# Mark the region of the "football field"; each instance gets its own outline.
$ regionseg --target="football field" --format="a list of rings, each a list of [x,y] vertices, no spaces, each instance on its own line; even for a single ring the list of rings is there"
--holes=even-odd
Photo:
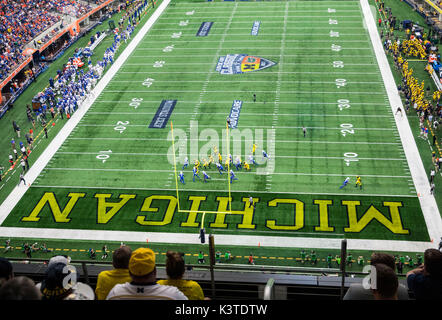
[[[365,15],[360,1],[192,2],[163,0],[157,10],[158,18],[139,40],[126,50],[108,73],[109,80],[91,99],[91,106],[71,119],[76,125],[64,136],[57,137],[60,147],[46,151],[47,163],[11,211],[1,213],[2,231],[11,235],[26,232],[48,238],[134,240],[149,238],[153,242],[198,243],[197,234],[202,226],[223,244],[240,245],[260,244],[277,247],[291,246],[338,247],[340,239],[362,240],[353,244],[359,249],[377,247],[398,250],[423,249],[437,233],[428,232],[429,216],[424,213],[421,197],[430,198],[418,191],[404,142],[405,138],[396,125],[407,116],[395,112],[373,44],[378,38],[371,37],[366,21],[375,21]],[[219,172],[214,163],[220,160],[217,151],[221,154],[224,171]],[[195,159],[201,162],[197,178],[192,171]],[[211,156],[215,159],[209,168],[203,168],[203,162]],[[236,158],[241,158],[242,168],[235,168]],[[181,170],[184,176],[184,184],[176,176]],[[431,213],[439,225],[439,211]],[[232,180],[226,166],[234,172],[236,180]],[[356,184],[356,176],[361,176],[362,187]],[[234,162],[225,164],[230,153]],[[226,127],[226,117],[230,117],[230,129]],[[204,181],[203,170],[211,177]],[[250,165],[250,170],[244,169],[244,161]],[[348,177],[350,182],[343,187],[343,181]],[[186,156],[190,164],[183,168]]]

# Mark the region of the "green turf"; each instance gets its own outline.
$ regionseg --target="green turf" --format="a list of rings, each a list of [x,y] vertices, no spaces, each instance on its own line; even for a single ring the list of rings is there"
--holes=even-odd
[[[142,206],[150,195],[175,197],[175,173],[167,156],[171,152],[170,125],[173,121],[175,132],[190,137],[185,150],[192,164],[204,144],[210,150],[216,145],[226,160],[227,144],[208,142],[208,136],[225,137],[225,121],[234,100],[243,100],[238,129],[230,130],[231,136],[241,132],[258,144],[256,159],[260,165],[249,172],[237,171],[238,180],[231,185],[233,210],[242,211],[249,196],[259,199],[250,222],[242,215],[229,215],[221,222],[223,214],[206,216],[205,227],[214,234],[271,235],[290,237],[309,236],[317,237],[428,241],[428,234],[400,141],[368,34],[362,23],[363,18],[357,1],[327,2],[242,2],[190,3],[173,2],[112,80],[30,189],[2,225],[14,227],[80,229],[186,233],[197,233],[200,226],[200,213],[188,227],[182,224],[190,219],[186,213],[167,214],[168,200],[153,200],[150,210],[159,207],[158,212],[149,212]],[[220,175],[213,167],[207,171],[212,178],[208,183],[192,182],[191,168],[184,169],[186,185],[178,184],[181,209],[190,209],[195,197],[205,197],[199,210],[222,211],[229,186],[226,173]],[[214,70],[220,56],[245,53],[277,62],[273,67],[247,74],[222,75]],[[147,128],[163,99],[178,100],[165,129]],[[105,209],[98,214],[98,198],[103,194],[111,194],[105,201],[117,203],[120,195],[134,195],[121,210],[111,217]],[[62,213],[73,193],[82,193],[72,210],[58,216],[52,212],[58,205]],[[53,193],[56,204],[33,211],[45,193]],[[247,161],[252,141],[244,138],[239,145],[241,158]],[[194,36],[204,21],[215,22],[207,37]],[[329,25],[328,7],[338,7],[338,25]],[[255,20],[262,21],[258,36],[249,35]],[[329,224],[321,224],[320,209],[329,213]],[[363,189],[355,188],[355,175],[362,176]],[[270,163],[265,162],[261,155],[263,147],[271,156]],[[347,176],[351,177],[351,183],[343,189],[338,188]],[[182,164],[183,154],[177,151],[178,171]],[[340,32],[339,38],[330,37],[330,30]],[[292,203],[279,203],[274,199],[291,199]],[[346,79],[346,85],[340,88],[338,79]],[[230,152],[236,158],[233,139]],[[295,204],[297,217],[304,217],[303,223],[295,219]],[[307,137],[303,137],[302,126],[307,127]],[[149,87],[143,84],[148,77],[152,83]],[[333,45],[341,45],[340,51],[333,51]],[[176,32],[183,32],[179,38],[171,37]],[[335,67],[340,60],[345,68]],[[133,104],[133,99],[142,100],[139,104]],[[354,212],[355,219],[350,222],[349,217]],[[254,92],[258,98],[255,103],[252,98]],[[189,125],[196,120],[198,128]],[[177,147],[183,141],[176,138]],[[260,170],[270,174],[258,174]]]

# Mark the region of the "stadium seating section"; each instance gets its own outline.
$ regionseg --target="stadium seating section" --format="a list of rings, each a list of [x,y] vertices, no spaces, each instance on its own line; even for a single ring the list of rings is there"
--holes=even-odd
[[[13,1],[5,0],[0,0],[0,81],[5,78],[26,58],[23,52],[25,46],[43,32],[56,23],[63,19],[63,15],[67,15],[79,18],[91,10],[96,6],[106,1],[104,0],[98,0],[86,2],[67,0],[17,0]],[[48,34],[45,38],[40,40],[39,44],[45,44],[57,30],[53,30],[52,34]]]

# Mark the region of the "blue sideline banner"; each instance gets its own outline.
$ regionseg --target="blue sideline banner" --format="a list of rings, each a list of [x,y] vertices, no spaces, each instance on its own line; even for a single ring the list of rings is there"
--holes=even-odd
[[[149,128],[163,129],[166,125],[170,117],[177,102],[177,100],[163,100],[160,105],[152,121],[149,126]]]
[[[213,25],[213,22],[203,22],[200,27],[196,35],[197,36],[207,36],[210,30],[212,25]]]

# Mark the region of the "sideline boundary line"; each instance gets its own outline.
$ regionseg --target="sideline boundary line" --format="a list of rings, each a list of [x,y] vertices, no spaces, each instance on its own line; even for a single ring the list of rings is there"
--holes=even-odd
[[[44,153],[43,152],[24,177],[28,184],[32,184],[37,178],[52,158],[68,137],[77,126],[83,117],[92,105],[97,97],[102,93],[105,88],[113,78],[121,67],[145,36],[172,0],[164,0],[161,4],[148,20],[110,68],[100,80],[89,96],[84,102],[85,104],[80,107],[63,127],[47,147]],[[30,185],[24,187],[16,186],[0,206],[0,226],[9,214],[25,194]]]
[[[434,195],[430,194],[430,186],[424,166],[418,150],[406,113],[403,118],[394,116],[396,124],[413,180],[426,224],[427,229],[429,236],[433,243],[429,242],[427,246],[437,248],[437,243],[442,235],[442,220]],[[398,106],[404,109],[401,99],[397,90],[395,81],[377,30],[375,20],[370,9],[370,6],[367,0],[360,0],[361,7],[363,15],[374,51],[385,86],[393,114]]]

